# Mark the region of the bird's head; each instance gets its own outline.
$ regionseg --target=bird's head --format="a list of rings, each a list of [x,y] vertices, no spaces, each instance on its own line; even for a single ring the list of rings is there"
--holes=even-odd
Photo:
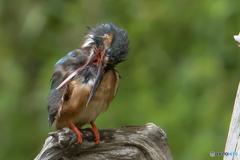
[[[103,24],[99,25],[95,28],[90,28],[85,37],[86,38],[84,42],[81,46],[81,50],[79,50],[85,54],[83,55],[88,55],[88,59],[86,63],[78,68],[57,87],[58,90],[61,87],[77,74],[77,72],[91,65],[96,65],[98,68],[97,76],[96,76],[89,100],[88,101],[87,106],[90,101],[97,88],[101,82],[102,79],[105,72],[112,69],[119,63],[125,61],[129,51],[128,44],[129,46],[129,41],[128,36],[126,31],[116,26],[111,23],[106,23],[108,24]],[[70,52],[70,56],[76,52]]]
[[[119,63],[125,61],[129,51],[128,44],[129,46],[129,41],[128,36],[126,31],[116,26],[111,23],[106,23],[108,24],[103,24],[99,25],[95,28],[90,28],[85,37],[86,38],[85,42],[81,45],[81,50],[86,50],[89,54],[90,57],[87,63],[88,65],[94,63],[98,64],[102,67],[101,70],[108,69],[112,69]]]

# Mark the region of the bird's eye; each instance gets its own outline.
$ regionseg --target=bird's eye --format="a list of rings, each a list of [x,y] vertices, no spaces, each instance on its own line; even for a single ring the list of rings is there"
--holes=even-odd
[[[105,52],[107,56],[110,56],[113,52],[113,50],[111,48],[109,49]]]

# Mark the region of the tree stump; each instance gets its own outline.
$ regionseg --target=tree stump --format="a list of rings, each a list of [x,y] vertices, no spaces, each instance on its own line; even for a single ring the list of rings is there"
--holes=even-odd
[[[143,126],[136,126],[124,127],[113,129],[99,130],[100,136],[100,144],[95,145],[95,139],[94,135],[92,131],[88,129],[81,129],[83,136],[83,143],[81,144],[77,143],[77,136],[75,132],[68,128],[49,133],[50,135],[46,140],[44,145],[41,151],[35,159],[36,160],[84,160],[88,159],[95,160],[156,160],[172,160],[172,156],[167,141],[166,134],[161,127],[159,127],[152,123],[149,123]]]

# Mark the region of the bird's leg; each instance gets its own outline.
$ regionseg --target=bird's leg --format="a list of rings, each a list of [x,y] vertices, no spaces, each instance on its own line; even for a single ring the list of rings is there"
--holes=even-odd
[[[78,141],[78,143],[82,143],[82,134],[72,122],[71,124],[71,129],[76,132],[78,139],[77,143]]]
[[[90,123],[92,127],[93,128],[88,128],[92,130],[95,136],[96,144],[99,144],[100,142],[100,138],[98,130],[96,126],[92,120]]]

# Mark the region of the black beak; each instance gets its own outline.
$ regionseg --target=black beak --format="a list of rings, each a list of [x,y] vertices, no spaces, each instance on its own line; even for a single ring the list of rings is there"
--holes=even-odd
[[[104,72],[103,67],[104,58],[103,57],[104,54],[101,50],[100,52],[92,54],[92,55],[86,63],[82,66],[81,66],[66,78],[56,89],[59,89],[60,88],[65,84],[72,78],[76,75],[79,70],[83,69],[87,66],[94,61],[95,61],[96,58],[99,58],[99,57],[96,56],[100,56],[100,58],[99,60],[97,59],[98,61],[100,60],[100,63],[96,79],[95,80],[93,87],[91,91],[91,93],[86,106],[87,107],[91,100],[99,85],[100,84],[103,77]]]
[[[66,78],[56,89],[59,89],[60,88],[65,84],[72,78],[76,75],[78,71],[84,68],[88,65],[91,63],[89,62],[93,62],[91,61],[95,58],[96,54],[93,54],[86,63],[82,66],[81,66]]]
[[[91,100],[98,87],[102,80],[104,74],[104,70],[102,69],[103,63],[104,60],[102,58],[100,64],[98,71],[97,76],[94,83],[93,87],[91,91],[91,93],[86,106],[87,107]]]

